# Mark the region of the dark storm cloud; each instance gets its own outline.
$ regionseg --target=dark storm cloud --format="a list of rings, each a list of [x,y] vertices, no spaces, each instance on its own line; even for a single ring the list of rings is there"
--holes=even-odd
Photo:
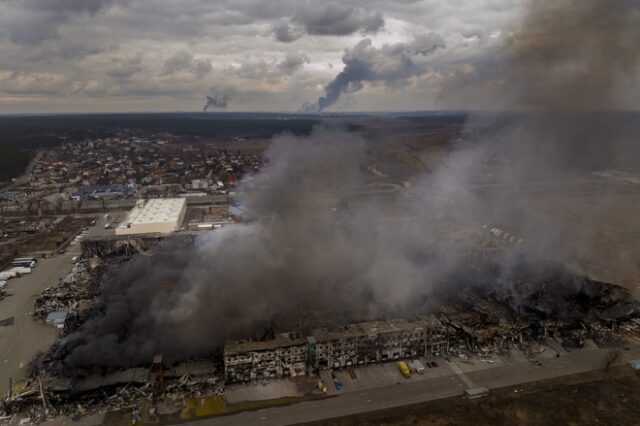
[[[106,71],[107,75],[116,79],[128,79],[135,75],[143,70],[142,58],[141,54],[134,57],[126,60],[115,61],[116,65]]]
[[[177,99],[182,110],[201,108],[202,89],[228,79],[223,85],[244,88],[243,93],[259,94],[254,98],[246,96],[233,102],[236,108],[293,110],[305,99],[317,99],[319,88],[328,84],[333,76],[330,65],[337,67],[344,50],[353,47],[355,37],[366,32],[374,46],[401,41],[404,45],[415,34],[436,32],[446,40],[446,54],[432,55],[427,72],[410,76],[411,91],[403,79],[379,83],[394,90],[371,90],[364,96],[355,96],[349,108],[364,109],[390,104],[395,108],[412,109],[437,108],[441,105],[451,108],[467,107],[470,92],[479,109],[491,106],[504,98],[488,96],[492,85],[502,84],[496,45],[512,32],[508,25],[516,22],[528,0],[459,0],[448,2],[436,0],[371,0],[312,1],[308,0],[182,0],[178,2],[170,0],[139,1],[132,0],[91,1],[69,0],[5,0],[0,2],[0,73],[26,71],[33,75],[47,76],[61,88],[57,103],[43,103],[36,96],[19,99],[1,96],[7,84],[0,83],[0,111],[11,112],[18,104],[21,111],[34,110],[45,105],[66,105],[68,109],[86,109],[83,93],[90,97],[93,107],[101,109],[101,99],[113,109],[148,108],[173,110],[177,106],[168,98],[173,89],[163,87],[171,75],[172,84],[180,85],[177,92],[192,94]],[[288,74],[286,64],[277,65],[292,47],[310,61]],[[190,52],[196,63],[162,67],[170,55],[182,51]],[[146,52],[142,66],[148,73],[118,64],[141,51]],[[627,105],[638,106],[638,85],[629,84],[621,89],[626,95]],[[346,92],[377,85],[353,81],[346,86]],[[34,79],[22,78],[20,90],[27,92],[32,81],[36,90],[40,90]],[[70,83],[75,87],[75,97],[66,97]],[[418,58],[409,58],[423,68],[424,63]],[[138,92],[146,95],[131,103]],[[434,102],[439,96],[450,101]],[[158,99],[152,100],[154,87]]]
[[[308,56],[300,53],[288,52],[285,56],[285,58],[277,64],[277,68],[287,74],[291,74],[299,69],[310,61]]]
[[[294,74],[310,61],[309,57],[305,54],[293,52],[287,52],[282,59],[268,62],[264,60],[255,60],[242,62],[239,67],[234,67],[229,70],[238,76],[238,77],[249,80],[272,83],[278,83],[284,78]]]
[[[86,15],[90,16],[107,9],[119,2],[117,0],[23,0],[18,2],[10,0],[7,3],[12,5],[22,12],[15,21],[9,22],[9,36],[12,41],[17,44],[30,45],[39,43],[48,40],[58,38],[60,27],[71,20],[74,15]]]
[[[120,0],[20,0],[20,3],[25,7],[39,11],[49,11],[57,13],[65,12],[72,13],[82,13],[93,14],[110,7],[117,3],[123,3],[126,1]]]
[[[342,93],[361,90],[363,82],[374,82],[391,83],[424,73],[426,69],[419,57],[428,56],[437,50],[446,48],[443,38],[439,35],[434,33],[417,36],[412,43],[400,43],[389,45],[384,45],[379,48],[374,47],[369,39],[362,40],[354,47],[346,51],[343,57],[344,68],[325,88],[325,95],[317,100],[317,110],[321,111],[335,103]]]
[[[190,53],[186,51],[179,51],[174,54],[165,60],[160,75],[163,76],[169,76],[185,72],[193,74],[200,78],[211,72],[213,68],[210,62],[206,60],[197,59]]]
[[[40,43],[44,41],[59,37],[58,31],[59,27],[69,19],[65,14],[34,14],[18,18],[7,25],[9,33],[9,39],[13,42],[20,45],[32,45]]]
[[[286,43],[292,42],[302,37],[303,33],[298,27],[293,26],[286,22],[281,22],[273,27],[273,32],[275,37],[277,41],[281,42]]]
[[[384,20],[381,12],[377,11],[371,11],[346,5],[342,3],[325,3],[319,4],[315,2],[304,8],[299,9],[293,17],[292,21],[302,26],[308,34],[315,35],[349,35],[359,31],[364,34],[377,32],[384,27]]]
[[[277,41],[284,42],[291,42],[297,40],[304,34],[320,36],[346,36],[358,32],[362,34],[373,34],[383,29],[385,23],[382,13],[378,11],[371,11],[351,5],[334,2],[328,3],[310,2],[304,2],[298,4],[295,12],[289,22],[283,21],[273,27],[273,32]]]

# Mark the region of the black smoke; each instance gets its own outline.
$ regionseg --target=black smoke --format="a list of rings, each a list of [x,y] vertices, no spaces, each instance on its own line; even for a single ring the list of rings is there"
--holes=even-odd
[[[305,112],[314,109],[321,111],[335,103],[342,94],[362,90],[364,82],[380,82],[385,84],[404,80],[412,76],[424,74],[429,67],[424,59],[439,49],[445,49],[445,43],[440,35],[433,33],[429,33],[415,38],[412,42],[387,45],[377,48],[373,46],[370,39],[364,39],[351,49],[348,49],[343,57],[344,68],[325,88],[325,95],[319,98],[316,105],[304,107]]]
[[[226,109],[228,105],[230,99],[230,95],[227,93],[220,93],[210,96],[206,96],[206,102],[203,108],[203,113],[211,109]]]
[[[170,359],[209,354],[220,347],[226,339],[254,336],[273,320],[283,329],[374,318],[382,315],[403,312],[430,292],[434,283],[454,269],[459,257],[428,221],[402,220],[389,224],[388,219],[396,217],[398,212],[393,195],[345,205],[343,200],[366,182],[366,173],[361,165],[367,158],[368,144],[362,136],[331,127],[318,127],[307,137],[282,136],[275,138],[266,152],[267,168],[250,178],[251,187],[245,188],[244,206],[261,219],[256,223],[234,225],[202,235],[193,249],[168,250],[151,257],[139,256],[121,268],[117,275],[103,284],[100,314],[86,322],[78,332],[69,336],[65,344],[70,353],[65,362],[71,366],[116,366],[148,362],[157,352]],[[402,208],[404,214],[427,214],[428,210],[417,201]]]
[[[462,223],[478,229],[484,222],[506,227],[524,241],[499,258],[503,270],[510,271],[525,250],[527,260],[552,257],[565,262],[580,250],[591,257],[596,251],[594,236],[603,230],[603,219],[613,206],[607,203],[583,220],[580,233],[567,233],[563,227],[537,220],[533,212],[547,199],[535,196],[537,192],[563,200],[566,172],[591,173],[594,159],[603,168],[635,160],[637,133],[616,125],[618,114],[607,114],[617,106],[616,87],[637,71],[638,6],[635,1],[559,0],[532,2],[526,18],[505,49],[504,85],[509,88],[509,108],[502,125],[453,147],[443,165],[414,183],[412,190],[383,199],[365,199],[358,203],[343,203],[343,198],[368,181],[362,164],[370,155],[367,141],[360,135],[320,126],[308,138],[276,137],[266,153],[267,166],[244,187],[244,203],[260,220],[254,223],[232,226],[199,236],[194,249],[167,251],[153,257],[139,256],[103,285],[101,312],[64,341],[69,354],[65,361],[70,366],[117,366],[148,362],[158,352],[172,359],[209,354],[230,338],[254,336],[266,324],[274,320],[282,329],[317,325],[328,320],[343,322],[424,310],[434,289],[450,289],[450,276],[465,270],[464,279],[474,282],[468,254],[478,247],[456,224]],[[318,101],[319,109],[331,105],[347,90],[358,90],[363,82],[398,80],[423,71],[425,66],[416,59],[443,46],[436,36],[431,42],[390,45],[375,49],[367,40],[345,55],[345,68],[327,89],[327,95]],[[512,121],[512,109],[523,112]],[[433,218],[452,225],[442,228]],[[495,279],[496,285],[510,286]]]

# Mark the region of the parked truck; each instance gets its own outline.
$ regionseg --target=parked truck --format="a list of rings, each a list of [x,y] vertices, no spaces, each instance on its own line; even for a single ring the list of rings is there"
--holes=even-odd
[[[11,270],[16,272],[18,276],[28,274],[30,274],[32,268],[28,267],[13,267]]]
[[[0,279],[2,280],[6,280],[17,277],[17,272],[12,269],[11,269],[9,270],[8,270],[0,272]]]
[[[410,378],[411,376],[411,372],[408,366],[404,361],[401,361],[397,363],[398,368],[402,374],[405,378]]]
[[[415,370],[417,374],[423,374],[425,370],[425,368],[422,363],[418,360],[414,360],[413,362],[414,370]]]

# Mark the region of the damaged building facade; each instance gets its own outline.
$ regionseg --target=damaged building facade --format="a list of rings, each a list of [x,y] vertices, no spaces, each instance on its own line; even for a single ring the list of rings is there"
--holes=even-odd
[[[242,341],[226,342],[224,350],[225,379],[227,383],[244,382],[252,380],[296,376],[323,369],[338,369],[347,367],[430,355],[448,352],[448,327],[434,316],[414,321],[399,320],[375,321],[347,325],[330,330],[325,328],[314,330],[307,338],[295,333],[285,333],[277,335],[275,339],[264,341]]]
[[[307,358],[307,340],[295,333],[283,333],[277,335],[271,340],[257,342],[244,340],[225,343],[224,352],[225,379],[228,383],[241,382],[259,379],[286,377],[293,377],[306,374]]]

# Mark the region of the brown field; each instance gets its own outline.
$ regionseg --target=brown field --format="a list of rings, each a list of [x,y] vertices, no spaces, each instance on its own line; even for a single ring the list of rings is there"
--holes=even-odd
[[[527,426],[550,425],[637,425],[640,414],[640,375],[627,365],[603,370],[495,390],[485,399],[467,400],[460,398],[452,398],[385,410],[374,411],[369,413],[308,423],[307,426],[346,426],[383,425],[388,426],[411,425],[432,425],[436,426],[455,425],[474,425],[479,426],[518,425]]]

